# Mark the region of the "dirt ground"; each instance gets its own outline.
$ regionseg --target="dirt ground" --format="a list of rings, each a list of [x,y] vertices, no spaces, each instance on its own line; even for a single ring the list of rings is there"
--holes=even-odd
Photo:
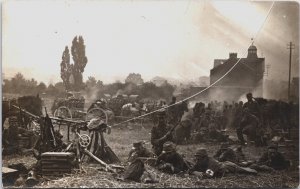
[[[291,171],[293,170],[271,173],[260,173],[256,176],[244,175],[228,175],[221,178],[209,179],[203,179],[192,176],[184,177],[186,176],[172,175],[161,173],[147,165],[147,169],[159,183],[149,184],[116,180],[116,175],[100,170],[101,166],[97,164],[91,164],[83,163],[82,167],[83,171],[79,172],[79,171],[61,178],[43,178],[39,184],[34,187],[40,188],[71,187],[89,188],[106,187],[116,187],[121,188],[126,187],[152,187],[206,187],[210,188],[221,187],[261,187],[284,188],[297,188],[299,184],[298,177],[298,170]],[[128,125],[124,125],[117,128],[113,128],[111,134],[105,134],[105,137],[108,144],[114,151],[121,160],[122,162],[126,162],[130,150],[134,141],[145,140],[147,149],[151,149],[150,138],[150,132],[152,125],[148,124],[143,126],[139,124],[130,124]],[[179,153],[184,155],[186,159],[192,161],[193,154],[198,147],[206,147],[210,156],[218,149],[219,144],[211,143],[202,144],[178,145],[177,149]],[[30,155],[25,156],[17,155],[3,156],[3,165],[6,166],[13,163],[24,163],[26,167],[29,167],[35,163],[35,159]],[[253,146],[248,146],[244,148],[245,155],[250,159],[257,159],[265,149],[263,148],[256,148]]]

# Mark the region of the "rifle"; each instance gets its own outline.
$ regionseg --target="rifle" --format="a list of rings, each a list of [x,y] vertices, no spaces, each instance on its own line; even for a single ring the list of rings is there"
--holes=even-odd
[[[167,141],[168,139],[168,138],[175,129],[179,124],[177,124],[171,128],[164,136],[159,139],[159,143],[163,143]]]

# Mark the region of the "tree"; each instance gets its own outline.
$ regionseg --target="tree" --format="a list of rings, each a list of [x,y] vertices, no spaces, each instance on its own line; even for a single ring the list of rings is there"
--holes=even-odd
[[[74,63],[73,69],[72,72],[74,79],[74,90],[78,91],[79,90],[83,88],[83,79],[82,74],[86,65],[88,60],[86,56],[85,55],[85,48],[84,41],[82,37],[82,36],[77,37],[77,36],[73,39],[72,43],[71,52]]]
[[[66,46],[62,56],[61,69],[61,77],[66,90],[69,90],[71,86],[70,85],[70,79],[69,81],[72,72],[70,62],[70,55],[69,51],[68,46]]]
[[[97,85],[97,81],[96,81],[95,77],[89,76],[87,82],[86,80],[86,84],[87,88],[91,88]]]
[[[11,92],[15,93],[19,93],[23,92],[24,89],[26,85],[26,81],[24,77],[21,73],[17,73],[11,80],[11,87],[12,91]]]
[[[141,76],[141,74],[137,73],[138,74],[132,73],[130,73],[125,80],[125,83],[132,83],[138,85],[139,85],[143,84],[143,80]]]
[[[47,86],[44,84],[46,83],[40,82],[38,86],[37,85],[37,89],[38,93],[44,92],[46,90]]]

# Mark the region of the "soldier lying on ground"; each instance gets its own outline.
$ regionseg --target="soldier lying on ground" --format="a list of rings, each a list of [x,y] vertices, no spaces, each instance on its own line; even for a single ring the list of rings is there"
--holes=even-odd
[[[223,176],[227,173],[237,173],[254,174],[258,174],[255,170],[248,168],[241,167],[234,163],[228,161],[224,162],[220,162],[211,157],[209,157],[205,148],[199,148],[195,154],[195,164],[190,170],[189,168],[189,173],[198,176],[202,176],[210,178],[213,177],[219,177]]]
[[[222,143],[220,146],[220,148],[213,157],[217,160],[221,162],[229,161],[234,163],[238,163],[237,155],[236,154],[233,150],[234,149],[231,149],[228,143]]]
[[[270,171],[287,169],[290,165],[290,161],[285,159],[285,157],[279,152],[278,151],[278,147],[276,144],[272,144],[268,147],[268,151],[264,153],[263,154],[256,163],[251,165],[250,167],[256,170],[261,171]]]
[[[163,152],[158,156],[156,164],[158,168],[160,171],[172,174],[176,174],[180,172],[188,170],[188,163],[184,160],[182,156],[176,152],[175,144],[171,142],[166,142],[163,146]]]

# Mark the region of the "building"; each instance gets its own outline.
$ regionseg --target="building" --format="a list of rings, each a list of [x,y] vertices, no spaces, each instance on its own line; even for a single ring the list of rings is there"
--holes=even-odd
[[[233,100],[237,100],[243,95],[251,91],[255,97],[262,97],[263,91],[263,77],[265,69],[265,58],[259,58],[257,55],[257,48],[252,44],[248,49],[248,54],[246,58],[238,58],[236,53],[230,53],[228,59],[214,59],[214,67],[210,71],[210,84],[217,83],[209,89],[209,95],[211,99]],[[217,80],[224,76],[220,81]]]

